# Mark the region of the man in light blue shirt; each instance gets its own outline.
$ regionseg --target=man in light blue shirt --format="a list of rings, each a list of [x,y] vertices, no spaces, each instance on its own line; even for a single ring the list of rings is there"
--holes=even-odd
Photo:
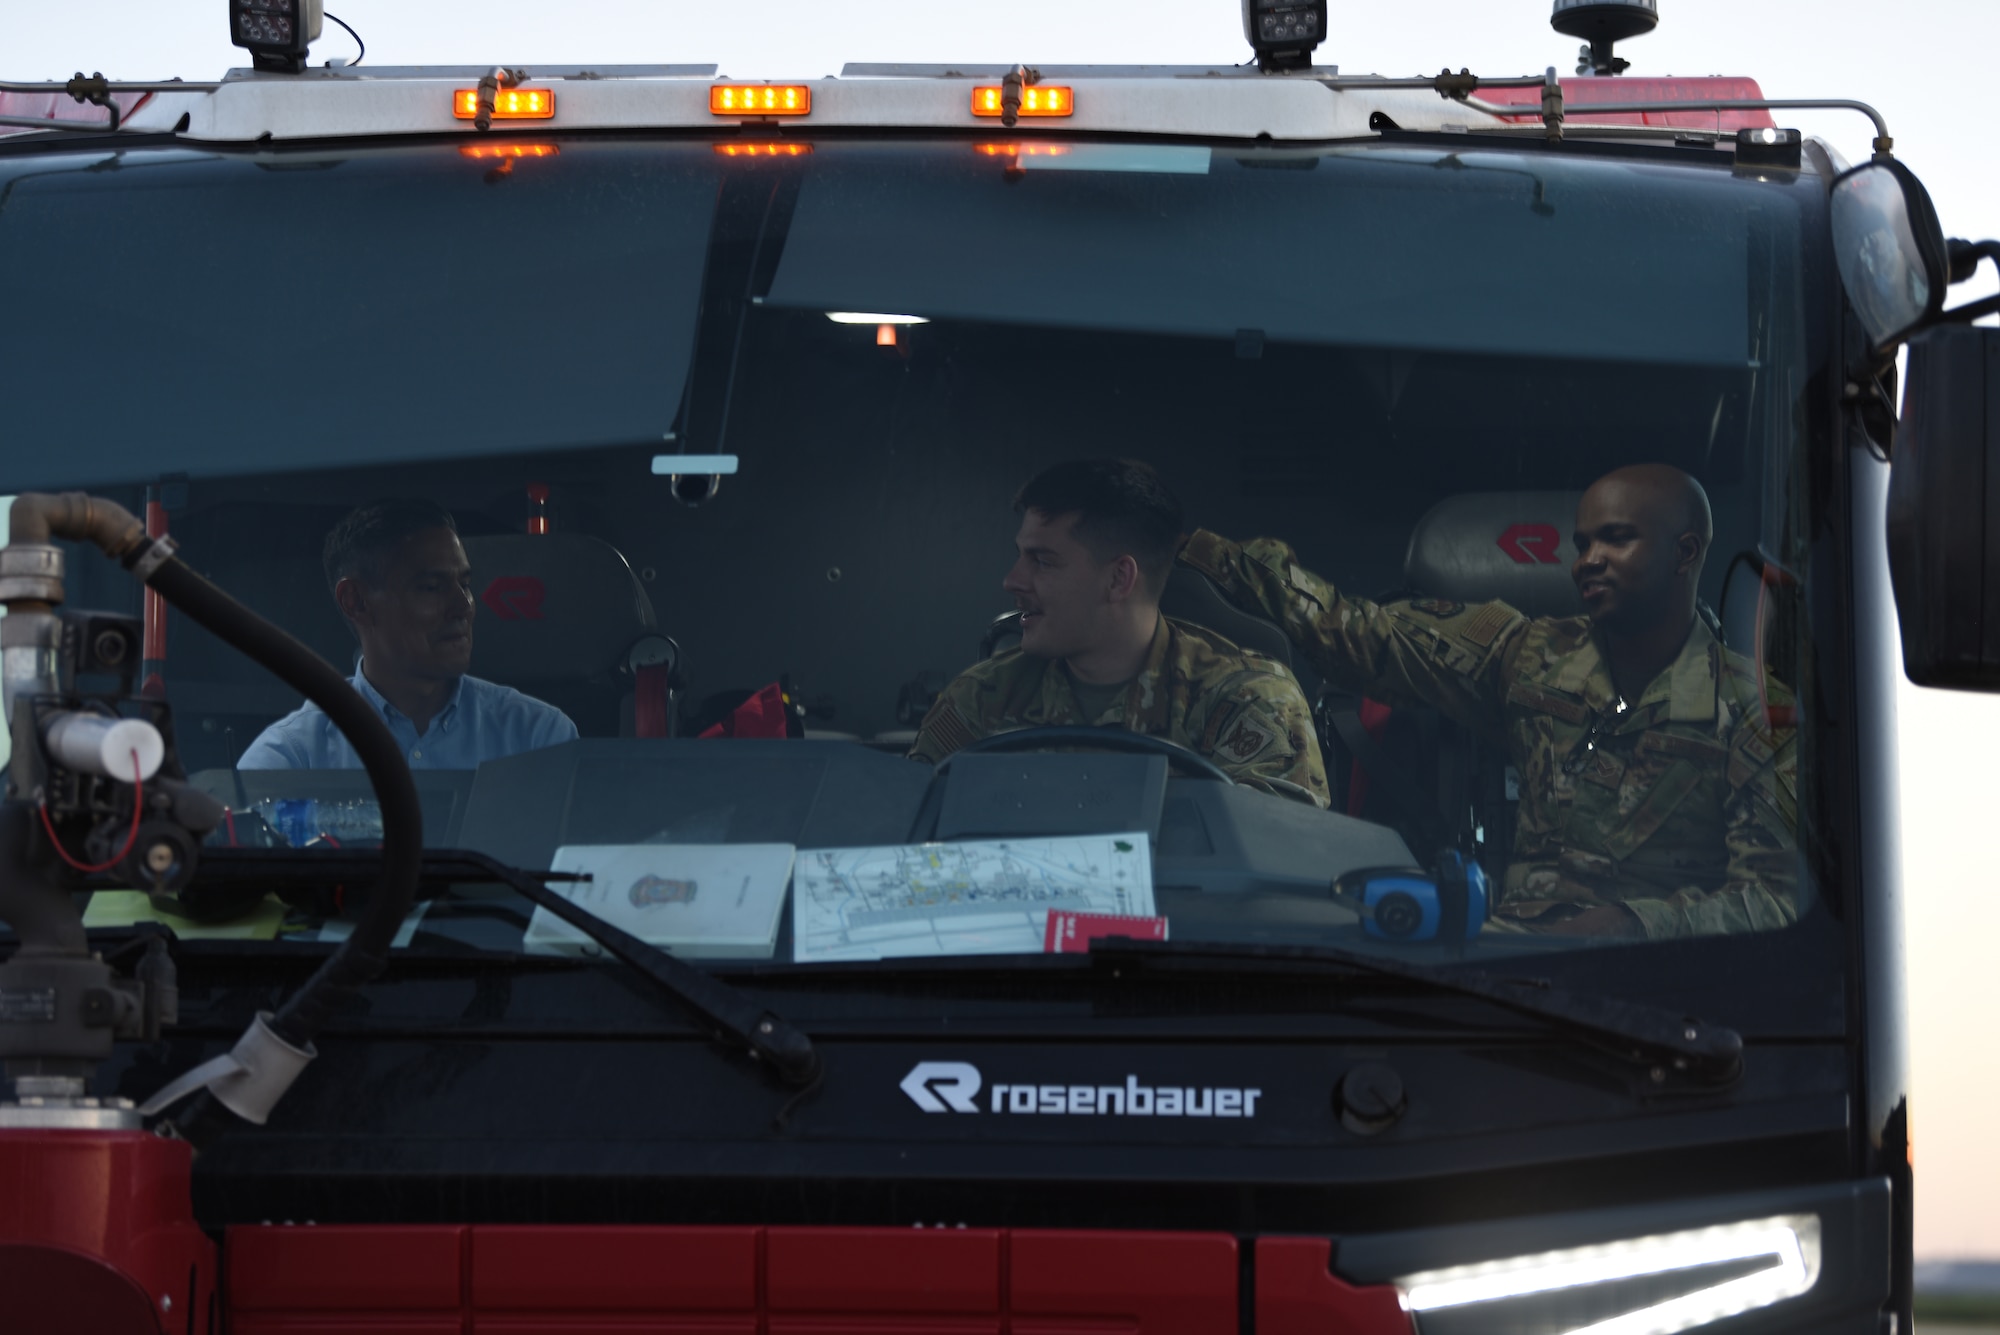
[[[382,716],[412,769],[470,769],[487,760],[563,743],[579,736],[575,724],[558,709],[511,688],[469,676],[474,606],[470,567],[449,512],[429,501],[391,499],[355,510],[328,535],[324,550],[324,570],[337,605],[361,643],[361,662],[350,683]],[[238,769],[360,768],[356,753],[323,712],[309,702],[260,733],[238,762]]]

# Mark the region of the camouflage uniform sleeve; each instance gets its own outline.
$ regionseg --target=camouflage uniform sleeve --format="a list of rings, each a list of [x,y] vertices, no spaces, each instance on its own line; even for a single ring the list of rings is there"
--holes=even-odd
[[[978,686],[969,672],[956,678],[938,697],[927,712],[907,758],[934,764],[970,743],[982,734],[974,729],[969,720],[977,715],[976,702]]]
[[[1724,838],[1728,859],[1724,883],[1712,892],[1687,886],[1665,900],[1625,901],[1625,906],[1639,916],[1649,938],[1735,934],[1780,929],[1796,921],[1799,914],[1797,845],[1797,751],[1795,730],[1789,727],[1770,731],[1747,721],[1738,726],[1730,752]]]
[[[1325,807],[1330,801],[1323,761],[1307,703],[1295,680],[1275,663],[1270,671],[1241,673],[1216,694],[1222,704],[1212,710],[1201,731],[1199,749],[1241,785]]]
[[[1460,723],[1489,736],[1501,736],[1506,665],[1530,620],[1502,602],[1471,606],[1439,600],[1382,604],[1342,594],[1334,585],[1300,566],[1291,547],[1271,538],[1238,544],[1202,529],[1192,536],[1178,560],[1208,577],[1230,599],[1248,611],[1277,621],[1321,676],[1343,688],[1399,702],[1429,704]]]

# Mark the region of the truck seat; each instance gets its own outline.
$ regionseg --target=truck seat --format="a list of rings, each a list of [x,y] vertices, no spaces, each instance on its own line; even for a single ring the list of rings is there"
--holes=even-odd
[[[669,736],[672,729],[674,697],[684,681],[678,646],[660,630],[650,598],[621,553],[602,539],[580,534],[466,536],[461,540],[474,571],[475,615],[472,672],[536,695],[569,712],[585,735]]]
[[[1347,812],[1398,826],[1426,862],[1443,846],[1502,851],[1510,847],[1519,779],[1498,747],[1424,708],[1391,708],[1377,701],[1327,698],[1322,711],[1330,774],[1345,773]],[[1572,530],[1580,491],[1461,493],[1442,499],[1416,522],[1406,554],[1402,596],[1475,604],[1499,600],[1532,617],[1580,615],[1581,611],[1570,572]],[[1337,768],[1336,755],[1350,763]]]

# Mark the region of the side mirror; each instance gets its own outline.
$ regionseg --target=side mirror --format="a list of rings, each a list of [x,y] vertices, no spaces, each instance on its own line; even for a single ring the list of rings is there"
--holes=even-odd
[[[1887,534],[1891,575],[1901,629],[1905,672],[1915,684],[2000,693],[2000,329],[1946,324],[1923,333],[1910,343],[1902,421],[1896,437],[1887,506]]]
[[[1876,350],[1888,351],[1939,315],[1950,279],[1946,242],[1928,192],[1901,162],[1885,157],[1846,172],[1835,181],[1830,198],[1830,219],[1837,266],[1849,301]]]

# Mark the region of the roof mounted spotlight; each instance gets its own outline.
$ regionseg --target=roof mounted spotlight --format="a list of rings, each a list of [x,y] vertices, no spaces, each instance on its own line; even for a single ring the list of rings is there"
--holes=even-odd
[[[1243,18],[1246,39],[1256,53],[1259,69],[1266,72],[1310,68],[1311,52],[1325,39],[1328,17],[1326,0],[1243,0]]]
[[[282,73],[304,72],[309,44],[319,38],[322,30],[323,0],[229,0],[232,44],[249,49],[255,70]]]
[[[1579,51],[1578,75],[1619,75],[1629,68],[1629,62],[1613,54],[1615,42],[1643,36],[1658,25],[1658,0],[1555,0],[1551,26],[1559,33],[1584,40],[1588,44]]]

